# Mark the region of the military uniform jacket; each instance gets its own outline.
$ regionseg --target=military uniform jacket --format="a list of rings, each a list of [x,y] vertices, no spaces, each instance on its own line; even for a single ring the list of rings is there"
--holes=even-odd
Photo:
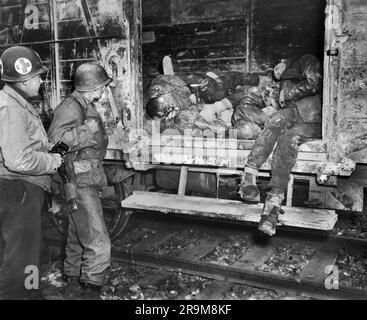
[[[55,164],[59,164],[55,159],[56,155],[48,154],[48,150],[51,145],[49,141],[41,120],[37,112],[31,104],[18,92],[7,84],[0,92],[0,179],[21,179],[37,185],[47,190],[50,190],[51,175],[57,171]]]
[[[102,119],[97,110],[95,105],[86,100],[83,96],[76,91],[74,91],[71,96],[65,99],[55,110],[52,122],[48,132],[50,139],[55,143],[60,140],[70,146],[69,156],[73,159],[77,177],[77,184],[79,187],[88,186],[95,186],[102,187],[107,184],[105,174],[102,165],[102,161],[105,156],[108,143],[108,137],[105,130]],[[85,123],[85,120],[95,119],[98,124],[98,130],[95,134],[90,131]]]

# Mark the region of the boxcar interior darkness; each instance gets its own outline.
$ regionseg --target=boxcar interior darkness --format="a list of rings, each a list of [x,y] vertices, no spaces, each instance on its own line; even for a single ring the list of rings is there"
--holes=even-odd
[[[193,73],[237,71],[263,73],[268,69],[273,67],[283,58],[294,58],[307,53],[313,54],[323,60],[324,39],[325,27],[325,0],[258,0],[200,1],[146,0],[142,2],[143,26],[143,78],[145,91],[154,75],[162,72],[161,67],[162,58],[166,55],[170,55],[176,75]]]

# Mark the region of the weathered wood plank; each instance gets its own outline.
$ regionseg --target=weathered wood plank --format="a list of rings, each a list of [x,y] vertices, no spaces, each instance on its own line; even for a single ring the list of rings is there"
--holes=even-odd
[[[348,1],[343,1],[343,33],[348,35],[350,39],[367,39],[366,32],[365,32],[367,25],[367,3],[362,0],[352,0]]]
[[[216,0],[171,0],[172,16],[172,22],[177,24],[182,23],[187,23],[195,21],[208,20],[213,19],[220,21],[237,17],[243,17],[249,14],[248,8],[250,4],[250,0],[234,0],[230,1]]]
[[[213,21],[206,21],[183,24],[174,24],[167,26],[151,26],[143,29],[154,33],[155,41],[143,45],[143,58],[146,63],[153,66],[158,66],[165,55],[171,55],[176,74],[202,72],[210,70],[215,71],[221,70],[225,71],[233,69],[246,62],[246,51],[247,23],[245,17],[239,19],[224,21],[220,23]],[[227,59],[233,57],[236,59],[232,60],[219,60],[223,58]]]
[[[260,9],[271,9],[288,6],[290,5],[290,1],[288,0],[275,0],[277,1],[271,0],[255,0],[254,2],[255,6],[259,8]],[[304,9],[308,6],[312,6],[315,2],[314,2],[307,0],[297,0],[294,4],[295,7],[299,9]],[[293,0],[292,3],[293,5]]]
[[[177,135],[167,135],[163,134],[161,135],[145,136],[141,139],[146,145],[155,146],[165,146],[169,145],[178,147],[181,146],[188,147],[192,147],[196,145],[203,148],[208,149],[214,148],[225,149],[229,149],[250,150],[253,146],[256,140],[244,140],[229,138],[208,138],[196,137],[184,135],[185,136]],[[315,140],[311,140],[304,143],[299,147],[299,152],[322,153],[326,152],[326,146],[323,140],[316,139]]]
[[[317,0],[307,1],[289,1],[279,0],[275,1],[261,0],[255,0],[253,12],[252,45],[251,52],[252,56],[251,65],[251,70],[258,71],[273,67],[283,57],[295,57],[306,52],[322,57],[324,42],[324,17],[325,2]]]
[[[138,155],[136,152],[131,152],[129,156],[130,165],[137,170],[148,170],[148,168],[153,168],[159,164],[163,164],[167,165],[174,164],[186,165],[209,166],[235,168],[243,168],[245,158],[239,159],[234,157],[230,158],[228,156],[220,157],[213,156],[211,157],[197,157],[199,156],[194,157],[190,154],[189,156],[175,157],[163,154],[158,156],[158,158],[154,159],[147,153],[143,152]],[[298,161],[291,171],[294,173],[311,173],[316,174],[324,164],[323,162],[307,161]],[[269,161],[266,161],[260,169],[263,170],[271,170],[271,165]],[[349,176],[351,171],[340,171],[337,175],[344,175]]]
[[[244,18],[239,20],[229,21],[224,21],[219,24],[214,22],[207,22],[193,23],[182,25],[163,26],[154,28],[150,27],[143,30],[145,31],[154,30],[156,37],[156,41],[154,44],[150,43],[144,46],[144,49],[155,47],[162,50],[173,50],[195,48],[199,49],[205,47],[207,48],[223,46],[235,46],[241,44],[245,44],[245,40],[246,28],[247,24]]]
[[[183,196],[185,195],[187,180],[188,173],[188,169],[186,166],[182,166],[180,171],[179,186],[178,191],[178,195]]]
[[[139,242],[130,248],[131,251],[139,252],[144,251],[150,248],[157,247],[159,246],[173,236],[179,231],[177,228],[172,228],[170,231],[166,230],[155,235],[144,239]]]
[[[147,170],[161,164],[164,165],[169,165],[173,164],[180,165],[211,166],[230,168],[243,168],[245,157],[241,158],[234,156],[229,152],[219,157],[214,154],[208,156],[204,154],[192,156],[192,149],[189,152],[178,157],[171,154],[165,154],[159,153],[153,158],[148,148],[143,148],[140,152],[132,151],[129,155],[128,162],[129,160],[129,166],[134,168],[136,170]],[[292,170],[293,173],[308,173],[317,174],[324,165],[324,162],[298,160]],[[340,176],[349,176],[351,173],[351,168],[346,168],[345,170],[341,167],[337,174]],[[259,169],[264,170],[271,170],[271,163],[270,159],[263,164],[263,166]]]
[[[328,245],[327,247],[323,247],[318,250],[312,258],[311,260],[300,273],[299,278],[302,280],[311,280],[317,282],[324,282],[325,277],[329,275],[325,273],[326,267],[330,265],[334,265],[337,257],[337,250],[334,248],[330,248]]]
[[[345,14],[344,27],[343,25],[344,31],[344,32],[349,34],[350,35],[350,39],[362,39],[366,40],[367,38],[366,32],[361,32],[361,31],[366,29],[367,25],[367,12],[357,12],[353,14]],[[357,9],[362,10],[363,10],[363,6],[361,6]]]
[[[263,204],[253,205],[246,205],[238,201],[207,198],[182,196],[166,194],[143,192],[136,191],[129,197],[121,202],[123,208],[157,211],[167,213],[175,213],[193,215],[216,218],[222,218],[241,221],[259,222]],[[332,230],[337,220],[337,216],[333,210],[313,209],[304,208],[284,207],[285,213],[279,217],[280,223],[287,226],[291,226],[324,230]]]
[[[220,61],[223,63],[227,60],[232,60],[238,63],[245,59],[246,50],[246,46],[239,44],[229,45],[218,42],[213,42],[212,44],[204,45],[203,47],[195,48],[185,47],[187,48],[170,49],[170,56],[172,56],[174,61],[175,67],[181,67],[182,69],[182,64],[187,64],[189,63],[198,64],[206,62],[215,63],[215,61]],[[181,70],[179,68],[176,72]]]
[[[3,7],[10,6],[8,7],[18,6],[22,5],[22,0],[0,0],[0,4],[2,8]]]
[[[187,74],[196,73],[204,73],[208,71],[217,72],[237,71],[241,71],[246,70],[246,58],[238,58],[234,59],[223,57],[223,59],[219,59],[213,60],[209,59],[192,61],[178,61],[177,66],[176,64],[175,69],[179,73]]]
[[[341,92],[343,93],[342,100],[349,100],[349,95],[362,93],[363,94],[367,94],[367,61],[366,66],[362,67],[352,66],[354,67],[344,67],[340,74],[341,78]],[[367,49],[366,52],[367,54]]]
[[[355,95],[349,95],[348,99],[344,99],[344,109],[343,115],[342,113],[343,118],[367,118],[367,110],[366,106],[367,96],[367,90],[365,94]]]
[[[179,256],[182,258],[186,260],[198,260],[206,255],[215,249],[217,245],[218,245],[225,240],[225,237],[223,237],[217,236],[215,240],[211,239],[210,240],[204,239],[200,240],[200,242],[193,249],[187,250]]]
[[[276,246],[273,241],[271,244],[261,246],[259,245],[254,245],[247,251],[245,255],[235,262],[232,266],[236,268],[247,269],[254,269],[263,265],[264,263],[272,254],[275,250]]]
[[[69,0],[59,0],[56,2],[57,6],[57,20],[60,21],[75,19],[80,19],[81,21],[84,17],[82,10],[82,8],[79,1]]]
[[[356,0],[347,1],[341,0],[337,0],[334,10],[334,25],[331,29],[331,39],[330,46],[338,48],[341,56],[333,59],[334,64],[331,75],[333,81],[326,87],[333,91],[333,95],[330,101],[334,114],[325,121],[325,127],[330,119],[335,126],[332,128],[332,132],[327,132],[328,136],[333,137],[329,144],[330,146],[330,155],[337,156],[344,147],[348,146],[355,141],[357,136],[360,136],[366,133],[366,128],[367,120],[365,112],[365,97],[367,93],[367,82],[365,79],[367,75],[367,65],[366,58],[367,50],[366,31],[367,23],[366,18],[367,6],[367,2]]]
[[[22,10],[21,12],[22,7],[20,6],[1,6],[0,9],[0,26],[2,30],[1,35],[5,32],[4,28],[17,25],[19,26],[21,24],[22,20]]]
[[[229,1],[217,0],[205,1],[181,0],[161,1],[147,0],[146,5],[143,1],[144,24],[147,20],[149,28],[143,31],[155,31],[156,42],[144,45],[144,60],[152,65],[159,65],[160,61],[164,55],[169,54],[176,60],[181,60],[174,69],[180,72],[195,72],[206,71],[210,69],[224,71],[244,68],[250,61],[203,61],[199,59],[241,56],[246,57],[247,22],[250,13],[249,6],[250,1],[233,0]],[[274,65],[285,53],[290,56],[295,56],[303,52],[310,52],[320,55],[323,48],[323,33],[318,31],[323,29],[324,19],[324,2],[319,0],[305,1],[262,1],[254,0],[253,22],[251,36],[253,46],[251,50],[254,55],[252,70],[261,70]],[[226,38],[231,42],[232,51],[224,45],[216,28],[210,27],[210,21],[222,28]],[[237,29],[242,18],[245,28],[241,31]],[[243,40],[243,46],[235,45],[237,39]],[[231,29],[226,26],[233,20],[235,27]],[[194,25],[198,33],[194,33],[188,30]],[[217,45],[217,49],[208,47],[209,43]],[[309,34],[320,35],[316,38],[306,36]],[[206,24],[208,28],[203,28],[197,22]],[[151,14],[144,8],[152,8]],[[272,46],[275,42],[276,46]]]
[[[362,135],[367,132],[367,118],[363,117],[362,118],[357,116],[348,118],[343,117],[343,122],[339,123],[338,128],[338,135],[341,136],[341,135],[349,132],[350,134],[350,139],[352,139],[357,136]],[[339,142],[343,142],[342,138]]]
[[[142,10],[143,26],[151,25],[166,24],[171,24],[171,13],[170,4],[171,0],[143,0],[142,3]]]
[[[241,162],[247,158],[251,151],[250,150],[216,149],[205,149],[199,146],[198,147],[188,148],[166,146],[162,146],[159,150],[156,150],[156,152],[152,152],[152,160],[157,162],[180,161],[179,159],[185,159],[188,157],[195,158],[199,160],[204,158],[209,159],[217,159],[217,161],[228,157],[232,160],[235,160]],[[326,162],[326,153],[316,153],[300,152],[298,155],[298,160],[307,161]]]

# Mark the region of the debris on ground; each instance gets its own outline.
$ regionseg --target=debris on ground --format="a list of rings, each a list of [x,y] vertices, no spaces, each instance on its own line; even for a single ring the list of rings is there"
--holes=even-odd
[[[351,250],[342,249],[338,252],[338,256],[335,265],[338,269],[339,279],[339,286],[354,287],[352,288],[367,290],[367,249],[350,251]]]
[[[183,251],[192,249],[198,245],[201,240],[208,239],[210,238],[210,235],[206,233],[199,230],[190,229],[174,235],[158,247],[152,247],[145,251],[158,255],[161,255],[173,257],[177,257],[181,255]]]
[[[222,243],[215,248],[212,252],[201,259],[201,261],[219,264],[224,265],[231,265],[240,258],[245,255],[251,246],[250,240],[248,237],[240,235],[231,236],[229,240]]]
[[[283,276],[294,276],[299,275],[302,270],[309,262],[316,251],[316,247],[302,243],[296,242],[290,242],[279,245],[274,252],[262,265],[255,268],[258,271],[268,272]]]

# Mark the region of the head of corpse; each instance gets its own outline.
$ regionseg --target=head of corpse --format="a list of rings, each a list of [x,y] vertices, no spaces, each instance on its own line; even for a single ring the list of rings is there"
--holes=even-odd
[[[149,100],[146,107],[146,112],[148,116],[152,119],[164,119],[167,121],[169,121],[175,118],[178,113],[179,109],[179,108],[174,105],[171,100],[171,93],[169,93],[153,98],[149,99]]]

